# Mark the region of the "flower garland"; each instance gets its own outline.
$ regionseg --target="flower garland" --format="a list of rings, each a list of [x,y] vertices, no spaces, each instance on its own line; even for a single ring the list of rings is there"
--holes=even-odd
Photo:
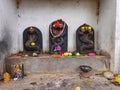
[[[60,30],[59,34],[55,35],[54,36],[52,29],[53,31],[52,27],[58,20],[57,21],[56,20],[54,24],[50,24],[50,31],[51,35],[55,38],[60,36],[64,31],[66,25],[63,21],[63,26],[62,30]]]

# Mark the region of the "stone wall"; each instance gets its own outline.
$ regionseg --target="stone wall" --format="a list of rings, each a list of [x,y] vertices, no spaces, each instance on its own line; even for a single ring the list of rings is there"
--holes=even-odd
[[[92,25],[95,30],[96,33],[97,31],[97,14],[96,16],[97,10],[97,1],[99,0],[21,0],[19,7],[19,28],[18,26],[19,33],[20,39],[19,37],[20,45],[20,50],[23,50],[23,32],[25,29],[26,28],[32,25],[37,27],[42,31],[43,37],[43,47],[44,51],[48,51],[49,49],[49,24],[55,20],[61,18],[68,24],[68,49],[69,51],[73,51],[76,50],[76,38],[75,34],[78,27],[83,24],[86,23]]]
[[[16,4],[15,0],[0,0],[0,73],[4,72],[3,71],[3,67],[4,61],[6,55],[18,52],[18,38],[17,23],[17,13]]]
[[[105,53],[109,53],[111,57],[111,69],[116,72],[119,72],[120,63],[119,59],[120,59],[120,43],[119,37],[120,39],[119,30],[119,26],[120,20],[119,22],[120,15],[119,11],[120,5],[120,1],[118,0],[17,0],[20,1],[19,6],[16,5],[16,0],[0,0],[0,67],[1,69],[5,56],[5,55],[17,53],[19,50],[23,50],[23,32],[25,28],[32,25],[37,27],[42,31],[43,35],[43,46],[44,51],[48,51],[49,40],[48,33],[49,24],[53,21],[59,18],[62,18],[67,23],[69,27],[68,36],[68,50],[71,51],[75,50],[75,33],[78,27],[84,23],[88,23],[89,24],[95,29],[95,34],[96,50],[100,50],[104,52]],[[100,1],[100,4],[98,5],[98,1]],[[99,12],[99,16],[97,16],[98,14],[98,10]]]

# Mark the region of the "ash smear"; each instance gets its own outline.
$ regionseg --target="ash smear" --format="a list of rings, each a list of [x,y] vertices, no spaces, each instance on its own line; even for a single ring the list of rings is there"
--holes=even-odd
[[[5,57],[8,55],[10,47],[11,47],[11,43],[10,45],[11,40],[9,39],[11,39],[9,34],[10,33],[5,30],[3,33],[4,33],[3,39],[0,41],[0,75],[3,73],[5,68],[4,69],[5,61]],[[8,29],[8,31],[9,31],[9,30]]]

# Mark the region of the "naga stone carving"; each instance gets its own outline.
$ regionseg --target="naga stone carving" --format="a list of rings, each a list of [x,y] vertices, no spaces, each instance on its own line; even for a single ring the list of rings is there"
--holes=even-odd
[[[81,53],[82,54],[94,53],[94,30],[90,25],[84,24],[78,28],[76,32],[76,46],[77,52]]]
[[[68,27],[66,23],[61,19],[59,19],[55,21],[50,24],[49,29],[49,52],[52,54],[60,54],[61,50],[62,51],[66,52],[67,51],[68,39]]]
[[[31,26],[32,27],[28,27],[28,28],[24,30],[23,35],[23,41],[24,51],[27,53],[38,53],[36,54],[42,53],[43,46],[42,43],[42,34],[40,30],[38,28]]]

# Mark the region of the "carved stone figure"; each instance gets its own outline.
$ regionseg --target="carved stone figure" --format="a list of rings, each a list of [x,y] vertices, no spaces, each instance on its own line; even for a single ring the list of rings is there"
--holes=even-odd
[[[81,53],[82,54],[94,53],[94,30],[93,29],[90,25],[84,24],[78,28],[76,34],[76,46],[77,52]]]
[[[66,23],[61,19],[59,19],[55,21],[50,24],[49,29],[49,50],[51,54],[60,54],[61,50],[62,51],[66,52],[67,50],[68,41],[67,43],[68,39],[68,27]]]
[[[43,49],[42,42],[42,34],[40,30],[38,28],[31,26],[32,27],[28,27],[27,30],[26,28],[23,34],[23,41],[24,47],[24,51],[28,53],[42,53],[42,47]]]

